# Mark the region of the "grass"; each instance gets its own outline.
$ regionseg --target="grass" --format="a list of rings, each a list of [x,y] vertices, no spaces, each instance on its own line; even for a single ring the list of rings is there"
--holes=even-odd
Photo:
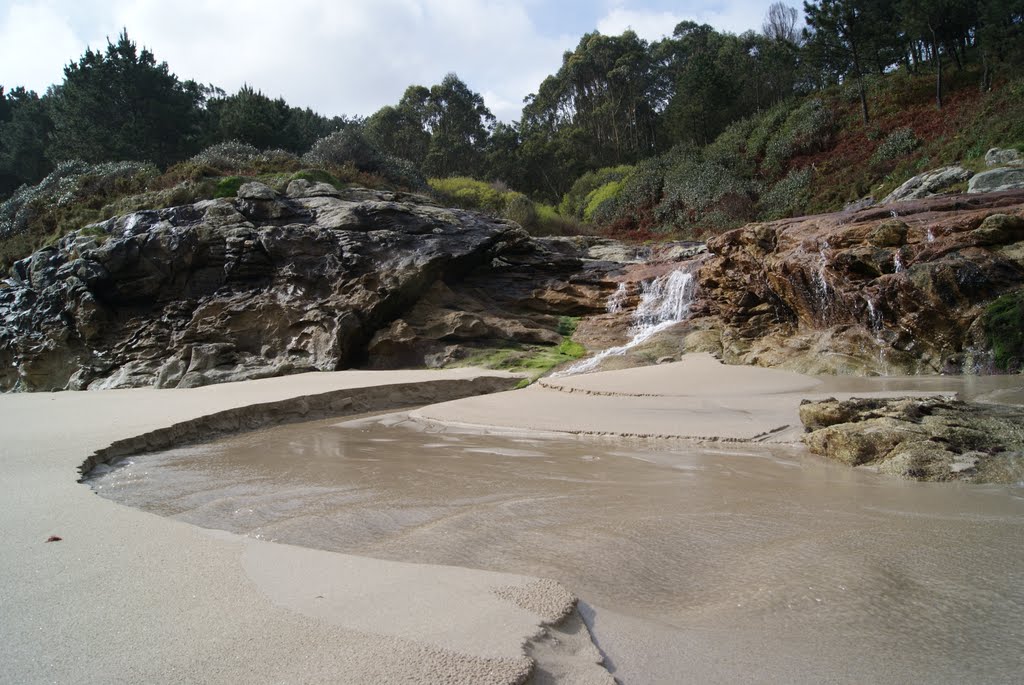
[[[554,368],[563,364],[574,361],[584,356],[588,351],[581,345],[567,337],[562,342],[554,346],[515,344],[503,347],[483,348],[458,362],[457,366],[472,366],[527,374],[527,378],[520,385],[528,385]]]

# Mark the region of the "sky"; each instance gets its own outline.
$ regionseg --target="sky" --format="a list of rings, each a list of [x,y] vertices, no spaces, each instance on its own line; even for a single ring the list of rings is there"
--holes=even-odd
[[[131,39],[152,51],[159,61],[166,61],[177,77],[215,85],[231,94],[246,82],[272,97],[282,96],[293,106],[307,107],[326,115],[368,115],[385,105],[397,103],[407,86],[438,84],[447,72],[455,72],[472,89],[482,94],[488,107],[502,121],[519,119],[523,98],[536,90],[543,79],[558,70],[563,52],[574,48],[584,33],[596,30],[614,36],[629,28],[650,41],[671,33],[678,21],[692,20],[735,33],[759,28],[772,0],[592,0],[220,0],[0,0],[0,86],[24,86],[41,94],[49,85],[62,82],[64,66],[80,57],[87,47],[102,48],[126,28]]]

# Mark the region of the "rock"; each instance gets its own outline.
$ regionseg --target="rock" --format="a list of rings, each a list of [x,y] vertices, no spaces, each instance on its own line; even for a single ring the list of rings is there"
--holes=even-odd
[[[698,271],[698,297],[692,308],[691,328],[700,333],[684,333],[687,350],[718,352],[726,362],[779,367],[809,373],[883,374],[973,372],[987,344],[979,319],[989,304],[1001,295],[1024,287],[1024,194],[942,196],[904,203],[896,220],[886,207],[749,225],[709,240],[711,256]]]
[[[868,208],[875,205],[875,200],[873,196],[866,196],[864,197],[849,203],[843,207],[843,212],[853,212]]]
[[[1024,168],[1018,167],[1003,167],[989,170],[978,174],[971,178],[968,188],[968,193],[989,193],[1020,189],[1024,188]]]
[[[1014,149],[991,148],[985,155],[985,160],[988,167],[999,167],[1024,165],[1024,158],[1018,150]]]
[[[869,243],[877,247],[896,247],[904,245],[906,242],[908,231],[908,227],[906,223],[897,219],[893,219],[882,222],[872,232],[869,238]]]
[[[462,210],[443,208],[413,195],[349,188],[343,194],[329,186],[296,180],[283,198],[261,183],[244,184],[236,197],[116,217],[89,229],[108,237],[102,242],[77,232],[15,264],[13,277],[0,291],[0,390],[48,390],[150,386],[188,387],[313,370],[336,370],[357,365],[380,368],[445,364],[461,358],[475,347],[527,345],[549,347],[559,343],[562,317],[602,313],[623,264],[585,259],[588,241],[533,239],[513,223]]]
[[[276,199],[277,195],[275,191],[265,184],[257,182],[248,182],[240,186],[237,192],[237,198],[247,200],[256,200],[271,201]]]
[[[322,182],[312,183],[304,179],[297,179],[290,182],[287,188],[286,193],[288,197],[293,198],[330,197],[342,198],[342,192],[329,183]]]
[[[931,397],[925,398],[827,400],[822,402],[804,402],[799,411],[807,429],[804,440],[811,451],[852,466],[866,465],[888,474],[910,479],[933,481],[958,480],[979,483],[1017,483],[1024,479],[1024,407],[990,404],[973,404],[955,400]]]
[[[972,172],[960,166],[948,166],[926,172],[913,177],[898,187],[881,201],[882,205],[909,200],[921,199],[936,194],[949,187],[967,180],[972,177]]]

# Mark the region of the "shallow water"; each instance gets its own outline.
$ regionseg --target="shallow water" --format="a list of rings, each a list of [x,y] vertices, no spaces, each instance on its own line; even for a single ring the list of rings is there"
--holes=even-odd
[[[1020,676],[1024,643],[1024,488],[907,483],[827,463],[796,448],[748,446],[715,450],[680,443],[558,438],[524,434],[469,434],[424,427],[397,414],[353,420],[295,424],[226,438],[206,445],[141,456],[90,481],[93,488],[115,501],[200,525],[288,543],[384,558],[472,567],[557,578],[592,605],[690,634],[744,635],[743,658],[765,667],[748,675],[755,683],[792,681],[768,663],[815,663],[817,672],[798,671],[810,682],[1016,682]],[[636,671],[627,682],[645,682],[644,674]]]

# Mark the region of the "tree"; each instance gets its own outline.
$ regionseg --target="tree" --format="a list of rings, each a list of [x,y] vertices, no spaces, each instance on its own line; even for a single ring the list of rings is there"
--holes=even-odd
[[[105,52],[87,50],[83,57],[65,67],[63,84],[54,91],[52,113],[54,127],[48,151],[51,160],[81,159],[88,162],[96,162],[127,159],[151,161],[160,165],[165,165],[183,158],[195,150],[198,140],[199,105],[202,99],[201,87],[191,81],[182,83],[170,72],[166,63],[157,63],[152,53],[145,48],[140,52],[123,31],[116,44],[108,42]]]
[[[427,128],[430,90],[422,86],[409,86],[397,106],[386,106],[377,111],[366,120],[364,128],[367,138],[382,152],[411,161],[418,168],[422,168],[430,146],[431,135]]]
[[[43,178],[52,168],[45,155],[45,146],[52,129],[52,124],[45,101],[34,92],[20,87],[14,89],[5,95],[0,86],[0,196],[6,196],[22,184],[34,184]]]
[[[804,2],[804,9],[809,30],[805,35],[807,39],[816,41],[815,52],[830,61],[820,66],[824,70],[835,70],[841,78],[850,77],[856,80],[864,124],[870,121],[864,77],[867,67],[874,61],[875,68],[881,73],[888,65],[882,57],[886,41],[893,42],[891,27],[894,22],[892,7],[886,0],[822,0],[818,2]]]
[[[799,20],[799,14],[796,8],[788,6],[781,2],[774,2],[767,10],[762,26],[762,32],[768,40],[788,43],[792,45],[799,45],[801,34],[797,27]]]
[[[449,73],[441,82],[430,89],[425,111],[427,128],[430,132],[430,141],[423,167],[428,176],[445,177],[453,175],[478,175],[483,169],[484,153],[488,138],[488,130],[495,118],[485,105],[482,96],[474,92],[453,73]]]

